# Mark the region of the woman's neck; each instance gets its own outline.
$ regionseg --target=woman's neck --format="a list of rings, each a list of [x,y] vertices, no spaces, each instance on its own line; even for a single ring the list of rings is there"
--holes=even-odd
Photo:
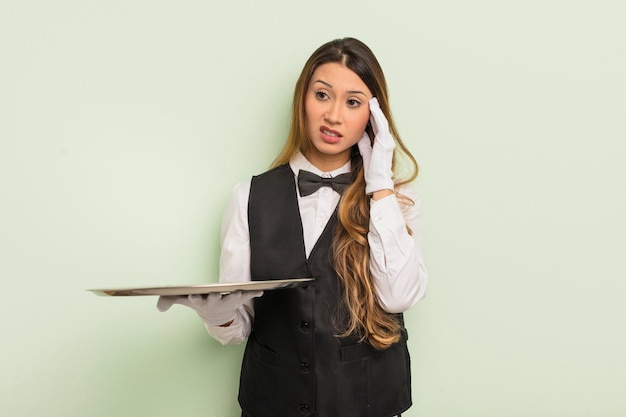
[[[318,169],[323,172],[330,172],[340,168],[346,164],[350,159],[350,153],[343,153],[332,155],[325,154],[321,154],[316,152],[305,152],[304,155],[310,163]]]

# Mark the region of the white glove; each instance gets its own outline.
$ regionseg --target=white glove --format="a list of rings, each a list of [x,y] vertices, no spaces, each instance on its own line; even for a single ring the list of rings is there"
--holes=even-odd
[[[359,150],[363,160],[366,188],[365,190],[366,194],[372,194],[373,192],[387,189],[394,190],[393,174],[392,170],[393,152],[395,148],[395,142],[389,130],[387,119],[380,108],[377,98],[373,97],[369,102],[370,112],[370,120],[375,137],[373,147],[370,139],[365,131],[358,143]]]
[[[229,294],[211,293],[207,295],[171,296],[160,296],[157,305],[157,309],[162,312],[167,311],[173,304],[180,304],[192,308],[206,324],[213,326],[218,326],[226,324],[230,322],[236,317],[237,311],[244,303],[254,298],[263,295],[263,291],[238,291]]]

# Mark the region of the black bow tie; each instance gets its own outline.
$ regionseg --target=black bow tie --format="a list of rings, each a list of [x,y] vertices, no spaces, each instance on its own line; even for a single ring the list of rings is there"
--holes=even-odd
[[[321,186],[329,186],[338,193],[341,194],[344,190],[352,181],[352,173],[347,173],[338,175],[332,178],[323,178],[311,172],[303,170],[300,170],[298,174],[298,185],[301,196],[307,196],[317,191]]]

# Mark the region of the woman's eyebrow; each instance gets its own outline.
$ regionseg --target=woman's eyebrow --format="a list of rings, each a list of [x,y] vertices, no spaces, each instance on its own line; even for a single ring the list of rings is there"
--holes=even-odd
[[[348,90],[347,89],[346,94],[360,94],[366,97],[368,96],[363,92],[359,90]],[[319,79],[313,82],[314,83],[321,83],[328,87],[332,89],[333,87],[331,84],[325,81]]]
[[[365,96],[366,98],[367,96],[364,92],[357,90],[349,90],[345,92],[348,94],[360,94]]]
[[[321,83],[328,87],[329,88],[333,88],[333,86],[329,83],[322,80],[318,80],[320,79],[317,80],[313,82],[316,83]]]

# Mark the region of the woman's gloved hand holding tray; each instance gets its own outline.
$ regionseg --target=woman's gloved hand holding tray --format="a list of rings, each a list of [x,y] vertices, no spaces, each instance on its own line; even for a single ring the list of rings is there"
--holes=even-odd
[[[93,294],[104,296],[167,296],[198,295],[216,293],[225,294],[240,291],[263,291],[292,288],[306,285],[313,281],[313,278],[298,278],[294,279],[287,279],[260,281],[253,281],[238,283],[222,283],[180,286],[143,287],[129,288],[89,289]]]

